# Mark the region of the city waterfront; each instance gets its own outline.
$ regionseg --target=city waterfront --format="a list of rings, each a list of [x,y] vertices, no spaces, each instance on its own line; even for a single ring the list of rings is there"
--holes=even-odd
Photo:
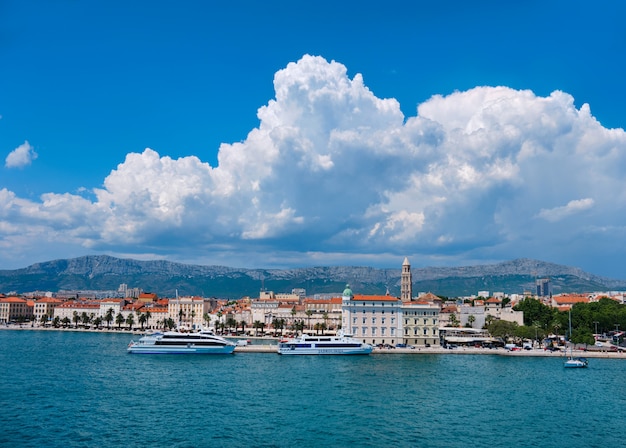
[[[622,380],[626,367],[623,359],[594,359],[587,370],[563,370],[562,357],[494,356],[449,356],[442,354],[346,357],[281,357],[274,353],[239,353],[221,356],[133,356],[125,353],[131,334],[36,330],[32,331],[0,331],[0,403],[5,423],[0,439],[0,446],[138,447],[155,446],[181,447],[296,446],[393,446],[422,447],[483,446],[601,447],[620,444],[626,435],[619,413],[626,403]]]

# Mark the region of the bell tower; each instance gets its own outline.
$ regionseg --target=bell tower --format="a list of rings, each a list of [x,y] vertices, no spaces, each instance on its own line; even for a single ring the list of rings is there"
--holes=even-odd
[[[406,256],[402,265],[401,280],[401,300],[404,304],[404,302],[410,302],[412,299],[412,280],[411,267],[407,257]]]

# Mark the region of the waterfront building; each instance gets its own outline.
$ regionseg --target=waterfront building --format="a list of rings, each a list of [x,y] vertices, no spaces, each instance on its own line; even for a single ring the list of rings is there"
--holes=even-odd
[[[363,341],[372,345],[385,344],[396,344],[402,340],[402,302],[399,298],[388,295],[354,295],[348,284],[342,295],[342,327],[346,332]]]
[[[179,297],[169,300],[168,305],[168,314],[170,318],[172,318],[178,327],[185,327],[189,329],[193,329],[202,328],[203,324],[203,315],[211,310],[211,300],[198,297]]]
[[[257,321],[263,323],[266,329],[270,326],[274,316],[278,315],[278,311],[279,301],[274,299],[259,299],[251,301],[250,307],[252,318],[251,318],[253,323]]]
[[[126,302],[126,299],[116,298],[108,298],[110,299],[105,299],[99,302],[99,316],[104,319],[104,318],[111,309],[114,317],[121,312],[122,309]]]
[[[403,302],[401,311],[403,328],[402,342],[407,345],[422,346],[439,346],[439,318],[440,306],[435,302],[431,302],[424,300]]]
[[[459,323],[459,318],[458,309],[456,304],[447,303],[440,308],[439,317],[439,323],[440,327],[458,327]]]
[[[42,297],[44,298],[37,299],[34,303],[34,307],[33,311],[35,322],[41,322],[42,316],[47,316],[47,321],[51,321],[53,319],[54,313],[55,308],[63,302],[58,299],[50,297]]]
[[[70,300],[57,305],[54,310],[54,318],[58,317],[61,321],[68,317],[70,322],[76,324],[75,320],[75,316],[79,316],[81,320],[77,323],[82,323],[82,317],[84,313],[91,318],[98,317],[100,310],[100,303],[93,301],[78,301]]]
[[[20,321],[26,321],[31,320],[33,313],[33,307],[29,306],[27,300],[15,296],[11,297],[0,298],[0,323],[4,323]]]
[[[482,301],[476,300],[473,305],[469,304],[463,304],[458,307],[459,313],[459,322],[461,327],[474,328],[483,328],[485,325],[485,308]]]

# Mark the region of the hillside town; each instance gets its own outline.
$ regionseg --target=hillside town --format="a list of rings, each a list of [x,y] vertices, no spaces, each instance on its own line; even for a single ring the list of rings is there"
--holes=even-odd
[[[224,300],[216,298],[192,297],[165,298],[121,284],[116,294],[109,292],[76,292],[12,295],[0,295],[0,326],[18,325],[34,327],[83,328],[134,331],[176,328],[187,332],[210,327],[223,334],[275,337],[303,333],[333,334],[341,329],[366,343],[378,346],[391,346],[434,347],[448,344],[479,341],[493,343],[494,339],[486,329],[495,322],[507,322],[515,326],[524,326],[524,312],[514,308],[522,301],[531,298],[550,308],[560,311],[568,311],[577,304],[597,302],[601,299],[608,299],[619,304],[624,304],[624,292],[599,292],[584,294],[551,294],[550,278],[536,279],[536,291],[527,291],[522,294],[482,291],[468,297],[442,298],[431,292],[414,293],[410,262],[406,257],[401,267],[400,298],[389,295],[366,295],[354,293],[348,284],[342,293],[307,296],[305,289],[294,289],[289,294],[261,290],[258,298],[245,297],[238,300]],[[535,328],[535,339],[539,342],[539,329],[544,337],[546,328]],[[615,324],[614,333],[619,333],[619,324]],[[599,331],[595,322],[594,334],[598,336]]]

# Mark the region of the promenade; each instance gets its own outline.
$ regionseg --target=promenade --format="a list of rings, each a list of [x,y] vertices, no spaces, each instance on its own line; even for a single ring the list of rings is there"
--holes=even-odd
[[[510,351],[503,348],[491,349],[468,347],[461,347],[453,349],[445,349],[440,347],[420,348],[413,348],[415,349],[403,348],[388,349],[386,348],[375,348],[371,355],[393,355],[398,354],[421,355],[430,355],[434,354],[447,355],[491,355],[517,357],[540,357],[563,358],[566,356],[564,351],[557,351],[553,352],[540,349],[514,351]],[[591,358],[602,358],[621,359],[626,360],[626,353],[602,351],[593,351],[573,350],[573,356],[577,356]],[[277,349],[276,345],[249,345],[236,347],[235,353],[275,353]]]
[[[392,355],[396,354],[427,355],[437,354],[444,355],[491,355],[517,357],[540,357],[563,358],[567,355],[563,350],[554,352],[541,349],[510,351],[503,348],[496,348],[492,349],[469,347],[459,347],[452,349],[447,349],[440,347],[416,347],[414,348],[374,348],[372,355]],[[66,331],[100,333],[110,332],[128,334],[130,339],[144,333],[139,330],[130,331],[127,329],[106,328],[98,329],[54,328],[32,327],[28,325],[21,326],[17,325],[6,326],[0,325],[0,330],[37,331]],[[597,350],[573,350],[573,356],[591,358],[626,359],[626,353]],[[277,344],[257,344],[235,347],[235,353],[277,353]],[[250,339],[261,340],[265,338],[247,337],[227,337],[231,339]]]

